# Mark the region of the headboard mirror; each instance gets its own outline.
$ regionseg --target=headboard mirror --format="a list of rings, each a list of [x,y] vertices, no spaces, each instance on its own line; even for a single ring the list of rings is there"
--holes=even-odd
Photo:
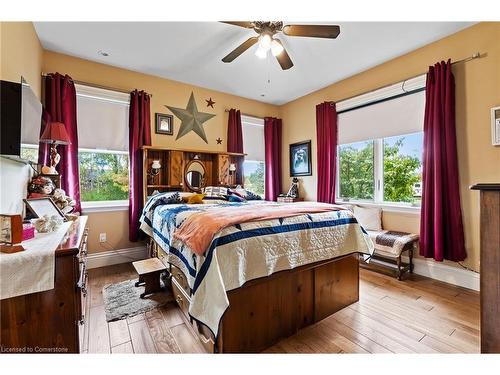
[[[200,160],[194,160],[190,161],[186,166],[184,176],[186,185],[189,190],[197,192],[200,192],[204,185],[205,173],[205,168],[203,164]]]

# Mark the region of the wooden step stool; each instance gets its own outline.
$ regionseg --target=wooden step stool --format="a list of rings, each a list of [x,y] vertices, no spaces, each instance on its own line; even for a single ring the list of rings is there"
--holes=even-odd
[[[166,271],[165,265],[157,258],[150,258],[143,260],[137,261],[132,263],[135,269],[139,276],[139,281],[135,283],[136,288],[145,284],[145,291],[139,296],[143,298],[147,295],[158,292],[162,290],[160,282],[160,276],[162,272]]]

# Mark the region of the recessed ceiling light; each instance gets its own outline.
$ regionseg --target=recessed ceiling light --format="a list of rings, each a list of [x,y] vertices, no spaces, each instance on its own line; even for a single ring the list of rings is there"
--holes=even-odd
[[[104,57],[108,57],[109,55],[110,54],[104,51],[100,50],[99,49],[98,54]]]

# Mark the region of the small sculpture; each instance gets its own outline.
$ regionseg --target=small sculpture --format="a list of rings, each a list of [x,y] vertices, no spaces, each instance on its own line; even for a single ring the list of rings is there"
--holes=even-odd
[[[292,183],[287,194],[288,197],[297,198],[299,197],[299,182],[298,178],[294,177],[292,180]]]
[[[65,214],[67,214],[71,212],[76,204],[76,201],[72,198],[66,195],[65,191],[62,189],[55,189],[53,194],[51,198],[52,198],[57,207]]]
[[[47,177],[41,176],[35,176],[32,180],[28,187],[29,195],[30,198],[37,198],[52,194],[56,187],[51,179]]]
[[[33,223],[37,232],[42,233],[46,233],[51,232],[55,230],[63,223],[63,219],[61,217],[54,215],[50,217],[48,215],[44,215],[42,218],[36,219]]]

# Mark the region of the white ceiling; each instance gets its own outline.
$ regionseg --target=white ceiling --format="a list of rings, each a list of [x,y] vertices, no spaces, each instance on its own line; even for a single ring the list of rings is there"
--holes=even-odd
[[[270,53],[267,59],[261,60],[254,55],[255,45],[231,63],[225,64],[220,60],[239,44],[256,33],[252,30],[215,22],[34,22],[35,28],[44,48],[94,61],[154,75],[278,105],[283,104],[437,40],[471,25],[465,22],[322,22],[341,25],[341,33],[336,40],[280,36],[282,41],[294,63],[294,67],[284,72]],[[99,50],[109,53],[108,58],[98,54]]]

